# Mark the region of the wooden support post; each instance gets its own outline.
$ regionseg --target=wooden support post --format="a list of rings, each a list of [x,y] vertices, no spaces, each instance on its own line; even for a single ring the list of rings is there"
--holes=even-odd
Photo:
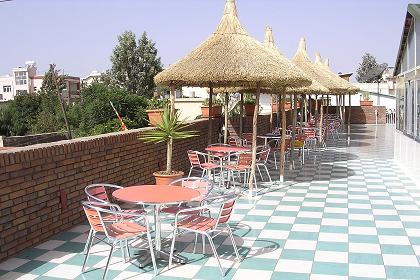
[[[209,98],[209,124],[208,139],[208,143],[209,145],[212,144],[212,133],[213,127],[212,123],[213,111],[213,99],[212,101],[213,95],[213,89],[212,85],[210,85]]]
[[[273,131],[274,126],[273,125],[273,111],[274,99],[273,94],[269,95],[271,96],[271,102],[270,106],[271,104],[270,111],[270,131]]]
[[[239,136],[242,140],[243,136],[243,117],[244,111],[244,94],[242,91],[240,94],[240,111],[239,128]]]
[[[280,122],[281,118],[280,117],[281,99],[282,99],[281,94],[282,93],[278,93],[277,96],[277,100],[276,117],[277,121],[276,124],[277,128],[280,128],[281,127]]]
[[[292,130],[291,149],[291,158],[292,166],[294,169],[294,162],[295,158],[294,153],[294,148],[296,137],[296,132],[297,114],[297,94],[294,94],[293,97],[293,102],[292,121]]]
[[[224,133],[224,143],[227,144],[228,142],[228,123],[229,107],[229,94],[227,93],[225,93],[225,109],[224,124],[225,128]]]
[[[320,129],[319,134],[319,141],[322,145],[323,141],[323,110],[324,112],[323,107],[323,96],[325,95],[322,95],[321,98],[320,118],[320,122],[319,129]]]
[[[280,157],[280,182],[284,182],[285,168],[285,147],[286,127],[286,118],[285,105],[285,101],[286,97],[284,96],[285,92],[285,91],[284,87],[280,93],[281,97],[281,110],[282,114],[281,123],[281,136]]]
[[[249,180],[249,189],[251,197],[252,195],[254,183],[254,179],[256,170],[256,155],[257,141],[257,137],[258,129],[257,131],[258,125],[257,126],[258,118],[259,108],[260,94],[260,88],[261,87],[257,86],[257,89],[255,101],[255,107],[253,117],[253,124],[252,145],[252,157],[251,170]],[[257,183],[256,181],[255,184]]]
[[[348,133],[348,137],[350,140],[350,136],[351,122],[351,95],[349,92],[349,100],[348,115],[348,127],[347,131]]]

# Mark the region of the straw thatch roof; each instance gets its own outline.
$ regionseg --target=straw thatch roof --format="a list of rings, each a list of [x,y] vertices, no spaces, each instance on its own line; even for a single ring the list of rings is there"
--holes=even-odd
[[[235,2],[234,0],[227,0],[225,5],[224,14],[215,32],[204,42],[184,58],[166,69],[160,73],[155,78],[155,82],[159,84],[180,86],[219,87],[243,87],[247,88],[266,87],[281,87],[301,85],[305,86],[310,84],[310,80],[298,69],[286,61],[279,60],[264,48],[262,44],[250,36],[242,26],[238,18]]]
[[[318,51],[316,54],[315,64],[321,67],[335,80],[339,83],[345,88],[344,93],[357,93],[359,90],[359,88],[342,78],[330,70],[329,59],[325,59],[325,60],[326,61],[322,62],[321,56]]]
[[[311,85],[305,87],[287,88],[286,92],[289,93],[299,94],[320,93],[327,93],[329,90],[318,82],[316,80],[311,74],[311,72],[307,73],[304,69],[299,68],[299,65],[295,64],[294,65],[296,66],[304,72],[311,80]],[[275,41],[273,37],[272,29],[271,27],[267,27],[265,31],[265,37],[264,46],[271,51],[277,56],[279,56],[284,59],[287,59],[283,55],[279,50],[275,44]]]
[[[342,89],[341,85],[332,79],[329,74],[318,66],[313,63],[312,62],[309,57],[306,48],[306,41],[302,37],[299,43],[298,49],[296,53],[292,59],[292,62],[296,65],[302,70],[310,77],[326,88],[328,89],[328,93],[339,93]]]

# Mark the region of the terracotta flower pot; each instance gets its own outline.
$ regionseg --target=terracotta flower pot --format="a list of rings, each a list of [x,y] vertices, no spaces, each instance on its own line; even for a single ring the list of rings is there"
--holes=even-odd
[[[285,110],[291,110],[292,109],[292,105],[291,102],[285,102]]]
[[[155,184],[158,185],[168,185],[172,182],[178,179],[181,179],[184,174],[182,171],[173,171],[172,174],[165,174],[165,172],[163,171],[156,171],[158,172],[154,172],[153,175],[155,178]]]
[[[277,112],[277,107],[278,107],[277,103],[272,103],[272,112],[275,113]]]
[[[146,110],[146,111],[148,115],[149,121],[151,126],[155,127],[157,124],[162,122],[162,117],[164,110],[165,109],[149,109],[151,110]],[[175,110],[177,113],[179,109],[175,109]]]
[[[255,105],[256,104],[244,104],[244,109],[246,116],[252,116],[254,115]]]
[[[214,106],[212,106],[212,117],[220,117],[222,112],[222,106],[216,105]],[[204,118],[208,118],[210,114],[209,113],[209,106],[203,106],[205,105],[201,106],[202,116]]]
[[[149,121],[151,126],[155,126],[162,121],[162,116],[164,109],[153,109],[149,110],[146,110],[146,111],[148,115]]]
[[[360,106],[373,106],[373,101],[371,100],[360,100]]]

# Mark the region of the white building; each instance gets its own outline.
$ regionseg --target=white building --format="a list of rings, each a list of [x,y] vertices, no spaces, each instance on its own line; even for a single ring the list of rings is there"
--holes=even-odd
[[[42,85],[44,76],[42,75],[37,75],[37,70],[36,63],[32,61],[27,61],[24,67],[19,67],[12,69],[12,75],[0,76],[0,102],[4,102],[12,100],[18,95],[23,94],[35,94],[40,90]],[[66,76],[65,81],[65,88],[62,93],[63,98],[66,102],[80,98],[80,78],[78,77]]]
[[[94,70],[89,75],[84,78],[82,78],[82,85],[84,86],[88,86],[92,84],[94,82],[98,82],[102,79],[101,78],[102,73],[98,71]]]
[[[37,68],[36,63],[32,61],[25,62],[25,67],[17,67],[12,70],[12,75],[6,75],[0,77],[0,102],[8,101],[13,100],[16,95],[23,94],[32,93],[36,92],[36,88],[34,79],[36,75]]]

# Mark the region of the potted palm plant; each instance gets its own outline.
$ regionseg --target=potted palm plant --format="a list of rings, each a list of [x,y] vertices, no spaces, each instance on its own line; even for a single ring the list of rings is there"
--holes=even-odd
[[[246,116],[253,116],[255,108],[255,103],[256,103],[254,98],[253,97],[251,93],[245,93],[244,96],[244,109]]]
[[[173,113],[168,105],[164,110],[162,116],[162,121],[156,125],[156,129],[144,132],[140,139],[145,141],[147,143],[162,143],[166,141],[167,147],[166,170],[154,172],[153,174],[156,180],[156,185],[168,185],[174,180],[182,178],[184,173],[181,171],[173,171],[172,168],[173,140],[185,139],[197,136],[196,131],[184,130],[191,125],[186,123],[182,120],[180,120],[180,113],[177,112]]]
[[[212,117],[220,117],[222,112],[222,105],[223,105],[221,100],[217,98],[214,98],[212,102]],[[202,116],[203,118],[207,118],[210,116],[209,105],[209,100],[208,98],[204,100],[201,106]]]
[[[362,94],[362,100],[360,100],[360,106],[373,106],[373,102],[374,101],[370,100],[370,93],[365,91]]]

